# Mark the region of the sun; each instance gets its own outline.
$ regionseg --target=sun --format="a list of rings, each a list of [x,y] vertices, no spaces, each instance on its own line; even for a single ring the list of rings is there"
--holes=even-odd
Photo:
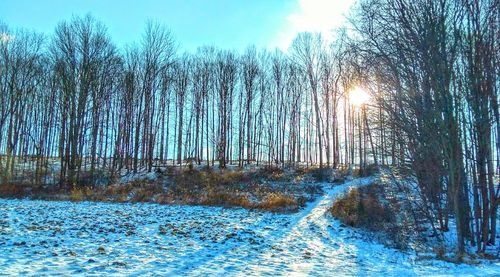
[[[359,87],[355,87],[349,94],[349,97],[350,103],[356,106],[361,106],[367,103],[370,99],[370,95],[363,89]]]

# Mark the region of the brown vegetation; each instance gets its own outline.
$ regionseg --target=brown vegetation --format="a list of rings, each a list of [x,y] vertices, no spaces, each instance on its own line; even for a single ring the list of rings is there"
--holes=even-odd
[[[31,185],[9,184],[0,185],[0,197],[11,198],[27,197],[50,200],[67,200],[76,202],[85,201],[134,202],[147,202],[163,204],[178,204],[232,207],[239,207],[278,212],[294,212],[321,192],[321,187],[314,183],[302,183],[304,178],[314,179],[317,169],[292,169],[286,170],[277,167],[267,166],[250,170],[220,170],[216,171],[207,169],[199,170],[191,166],[186,168],[168,166],[163,170],[159,168],[155,171],[158,178],[154,180],[142,179],[137,179],[124,183],[118,183],[118,180],[108,185],[95,186],[85,185],[77,185],[70,189],[62,188],[55,186],[40,186],[35,189]]]
[[[25,196],[25,186],[21,184],[11,183],[6,183],[8,184],[4,184],[0,185],[0,196],[6,198],[20,198]]]
[[[360,188],[353,188],[344,196],[335,201],[330,211],[333,216],[339,219],[345,224],[354,227],[361,227],[373,230],[382,230],[386,224],[395,223],[395,217],[394,212],[389,209],[387,205],[383,204],[378,198],[376,185],[371,185]]]

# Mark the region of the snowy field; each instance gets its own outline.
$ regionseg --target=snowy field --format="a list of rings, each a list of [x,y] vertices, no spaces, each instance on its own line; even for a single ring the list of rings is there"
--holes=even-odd
[[[192,206],[166,206],[151,204],[76,203],[23,200],[0,200],[0,275],[83,275],[87,276],[116,275],[144,276],[153,275],[172,276],[183,275],[197,276],[292,275],[331,276],[346,275],[398,275],[402,276],[421,275],[443,275],[500,276],[500,262],[483,264],[478,266],[459,265],[438,261],[415,261],[415,255],[402,253],[373,242],[356,231],[345,227],[325,213],[336,197],[350,187],[368,183],[370,179],[359,179],[328,189],[327,193],[298,213],[286,215],[240,209]]]

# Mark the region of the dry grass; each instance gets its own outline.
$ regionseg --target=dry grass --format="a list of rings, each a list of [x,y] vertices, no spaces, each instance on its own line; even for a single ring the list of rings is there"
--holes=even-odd
[[[330,211],[333,216],[339,219],[345,224],[354,227],[362,227],[374,230],[381,230],[386,223],[391,223],[395,222],[395,215],[388,207],[380,202],[377,195],[376,184],[358,189],[352,189],[343,197],[336,200],[330,210]]]
[[[271,211],[294,211],[298,210],[299,206],[299,202],[295,197],[279,192],[269,194],[264,198],[262,202],[258,203],[257,208],[264,210]]]
[[[26,186],[22,184],[11,183],[7,183],[5,184],[1,184],[0,187],[0,197],[11,198],[20,198],[25,196],[25,188]]]
[[[134,190],[134,194],[130,200],[130,202],[152,202],[154,196],[163,192],[164,190],[162,185],[156,183],[147,182],[143,183]]]
[[[70,191],[70,195],[69,196],[71,201],[76,202],[87,200],[91,197],[92,191],[90,188],[74,188]]]
[[[298,210],[299,206],[299,201],[293,196],[284,194],[280,192],[275,192],[265,195],[261,201],[252,202],[247,195],[236,195],[230,192],[223,192],[213,193],[213,192],[207,194],[206,198],[202,200],[200,204],[210,206],[239,207],[250,209],[257,209],[275,212],[285,212]]]
[[[252,173],[250,173],[252,179],[264,179],[274,181],[290,181],[291,179],[290,177],[286,175],[284,170],[282,168],[274,166],[264,166],[266,167],[259,168],[256,172]]]
[[[312,199],[323,190],[313,182],[302,183],[302,178],[305,174],[311,180],[320,175],[319,169],[303,169],[289,168],[285,170],[279,167],[267,166],[243,170],[215,170],[208,168],[198,169],[193,166],[181,167],[169,166],[165,168],[156,168],[155,171],[159,179],[155,180],[136,180],[123,184],[116,183],[117,179],[105,179],[103,174],[96,174],[106,183],[94,184],[87,181],[93,178],[84,172],[80,175],[82,179],[72,189],[56,186],[40,186],[36,190],[32,187],[29,191],[30,197],[51,200],[92,201],[127,202],[153,202],[163,204],[180,204],[237,207],[285,212],[295,211],[305,204],[306,200]],[[24,187],[11,185],[7,186],[0,186],[0,197],[13,197],[24,195]]]
[[[338,182],[343,180],[348,171],[338,170],[331,167],[322,167],[322,168],[315,166],[309,167],[302,167],[296,169],[297,176],[308,177],[315,182],[324,182],[331,181]]]
[[[255,208],[255,205],[249,200],[247,196],[243,195],[235,195],[231,193],[218,192],[212,192],[207,194],[206,198],[202,200],[200,204],[210,206],[238,207],[249,208]]]
[[[255,171],[225,170],[221,171],[199,170],[187,168],[182,171],[178,171],[174,172],[167,190],[163,193],[156,197],[156,202],[168,204],[188,204],[231,207],[240,207],[252,209],[260,209],[270,211],[286,211],[297,210],[301,205],[305,204],[305,200],[296,198],[295,196],[281,192],[281,188],[274,188],[270,186],[260,184],[259,180],[269,181],[284,180],[290,179],[283,170],[273,167],[264,167]]]
[[[119,185],[120,184],[115,184],[105,187],[75,187],[69,191],[69,200],[76,202],[85,201],[95,201],[128,202],[149,202],[153,201],[153,196],[154,196],[163,192],[163,188],[160,184],[144,181],[134,181],[127,184]]]

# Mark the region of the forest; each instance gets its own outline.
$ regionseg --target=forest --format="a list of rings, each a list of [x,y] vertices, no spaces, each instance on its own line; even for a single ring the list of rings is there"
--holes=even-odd
[[[0,186],[53,187],[62,190],[97,186],[110,183],[124,175],[154,172],[166,167],[185,168],[211,168],[218,171],[244,169],[251,165],[278,168],[314,168],[321,172],[344,167],[365,177],[373,167],[404,172],[414,178],[425,215],[433,229],[454,233],[457,253],[462,256],[472,244],[477,253],[485,253],[488,247],[500,250],[498,209],[500,189],[500,0],[360,0],[353,9],[347,25],[334,31],[334,40],[325,39],[320,33],[304,32],[298,34],[287,50],[259,49],[253,45],[241,52],[202,45],[195,52],[183,52],[168,27],[153,20],[147,22],[141,40],[122,48],[116,46],[103,23],[93,15],[77,16],[59,23],[52,34],[9,28],[8,21],[0,24]]]

